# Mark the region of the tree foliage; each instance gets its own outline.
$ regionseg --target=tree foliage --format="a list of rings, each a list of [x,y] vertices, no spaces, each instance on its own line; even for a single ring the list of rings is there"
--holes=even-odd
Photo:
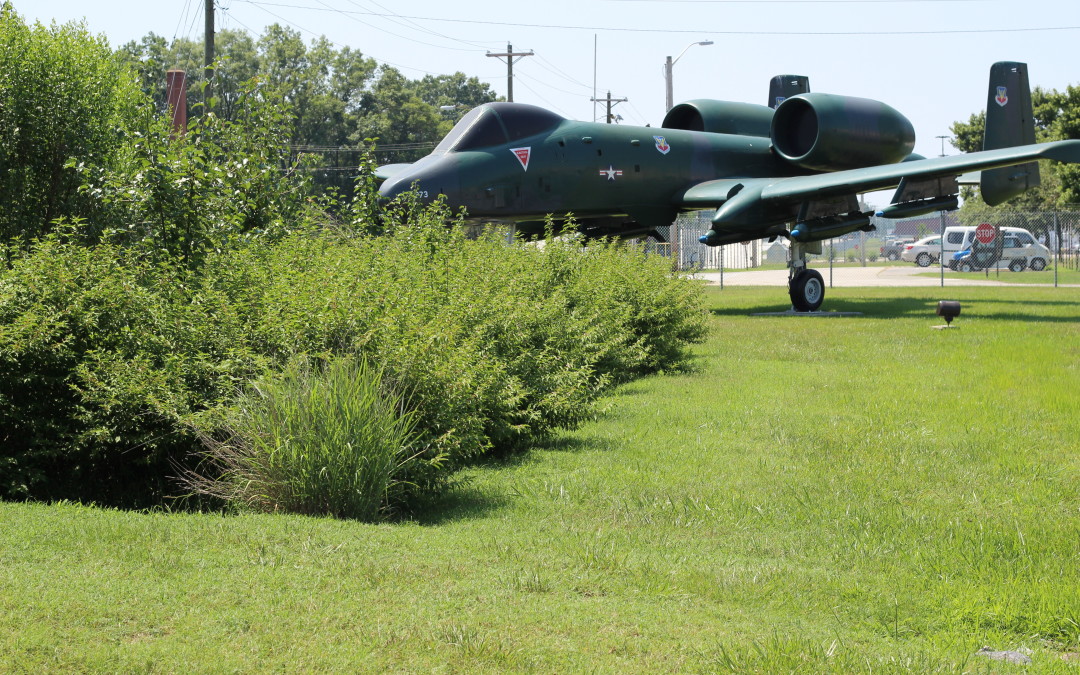
[[[107,167],[125,140],[139,105],[139,90],[133,80],[102,38],[91,35],[81,22],[59,25],[26,24],[7,2],[0,9],[0,203],[0,243],[22,238],[24,242],[48,232],[53,221],[60,217],[94,219],[97,202],[79,190],[80,178],[68,159]]]
[[[255,39],[243,31],[222,30],[215,39],[218,60],[214,76],[212,109],[225,119],[232,119],[245,82],[257,77],[263,96],[279,100],[290,108],[293,116],[290,132],[293,144],[324,155],[323,172],[316,174],[320,182],[344,188],[350,180],[331,180],[330,167],[356,166],[359,152],[368,146],[367,139],[378,139],[380,161],[412,161],[426,154],[469,108],[497,99],[488,84],[459,72],[451,75],[429,75],[413,81],[391,66],[381,65],[351,47],[337,47],[323,36],[306,45],[297,30],[273,24]],[[174,67],[187,71],[189,101],[203,101],[204,82],[202,44],[182,37],[169,44],[165,39],[150,33],[140,41],[122,46],[119,53],[139,71],[143,88],[163,110],[165,103],[165,71]]]
[[[1044,142],[1080,138],[1080,87],[1069,85],[1064,92],[1037,87],[1032,90],[1032,103],[1037,142]],[[1034,211],[1047,210],[1080,203],[1080,171],[1075,164],[1064,164],[1045,160],[1040,162],[1041,185],[995,208],[1016,211]],[[958,121],[951,126],[953,136],[952,145],[962,152],[973,152],[982,150],[985,121],[985,110],[970,116],[966,122]],[[983,219],[990,208],[978,197],[977,192],[967,190],[961,215],[962,219],[977,220]]]
[[[313,212],[311,181],[304,157],[292,154],[289,144],[290,116],[254,86],[242,87],[233,101],[233,119],[223,119],[213,112],[193,117],[186,134],[175,134],[168,119],[155,113],[151,105],[143,105],[127,143],[112,166],[99,166],[78,162],[76,168],[83,176],[83,190],[100,203],[97,226],[104,241],[131,247],[152,258],[170,257],[195,270],[209,252],[233,249],[241,239],[276,237],[303,226]]]

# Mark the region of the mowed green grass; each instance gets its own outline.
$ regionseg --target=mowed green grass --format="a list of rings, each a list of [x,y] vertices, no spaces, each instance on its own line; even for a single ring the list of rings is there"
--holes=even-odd
[[[1017,273],[1011,272],[1007,269],[994,269],[968,273],[945,271],[945,278],[968,279],[986,279],[1014,284],[1040,284],[1053,285],[1055,281],[1055,273],[1052,268],[1036,272],[1029,270]],[[1060,285],[1073,285],[1080,284],[1080,270],[1072,269],[1062,266],[1057,270],[1056,283]],[[923,273],[919,276],[926,276],[939,277],[941,273],[939,268],[934,268],[933,273]]]
[[[832,289],[825,308],[865,312],[854,318],[755,317],[750,312],[787,309],[782,289],[709,289],[712,337],[698,348],[693,371],[653,377],[621,388],[598,419],[525,453],[469,468],[457,490],[410,522],[377,525],[290,516],[120,512],[75,505],[0,504],[0,672],[219,672],[227,671],[462,672],[1076,672],[1080,628],[1080,290],[1030,288],[870,289]],[[981,647],[1031,650],[1032,666],[1014,666],[973,655]],[[937,299],[959,299],[964,309],[953,330],[932,330]]]

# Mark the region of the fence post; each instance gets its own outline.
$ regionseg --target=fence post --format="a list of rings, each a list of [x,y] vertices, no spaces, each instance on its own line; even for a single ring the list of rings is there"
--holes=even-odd
[[[830,240],[829,251],[829,287],[833,289],[833,263],[835,255],[835,251],[834,247],[835,243],[835,238]]]
[[[1054,223],[1054,231],[1056,244],[1054,254],[1054,287],[1058,288],[1058,267],[1060,263],[1061,239],[1061,233],[1060,222],[1058,216],[1058,212],[1056,209],[1053,213]]]

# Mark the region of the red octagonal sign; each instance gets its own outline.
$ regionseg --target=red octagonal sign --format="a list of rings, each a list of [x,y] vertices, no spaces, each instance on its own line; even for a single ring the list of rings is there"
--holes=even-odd
[[[975,232],[976,239],[983,244],[989,244],[995,239],[995,228],[988,223],[983,223],[978,225]]]

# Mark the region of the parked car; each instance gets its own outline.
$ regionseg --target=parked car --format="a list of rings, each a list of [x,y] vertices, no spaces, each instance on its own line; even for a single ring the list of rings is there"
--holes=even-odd
[[[881,249],[881,257],[887,260],[892,261],[900,260],[901,255],[904,250],[906,245],[914,243],[915,237],[902,237],[904,238],[887,239]]]
[[[913,243],[905,245],[900,257],[903,261],[916,263],[919,267],[928,267],[939,259],[941,248],[941,236],[934,235],[929,237],[924,238]]]
[[[1028,269],[1039,271],[1044,270],[1050,258],[1050,252],[1048,248],[1035,240],[1030,232],[1022,228],[1002,227],[1000,235],[1002,239],[1000,251],[992,244],[982,244],[974,239],[968,248],[953,255],[953,261],[949,266],[962,272],[976,271],[990,267],[998,267],[1005,263],[1010,271],[1019,272]]]

